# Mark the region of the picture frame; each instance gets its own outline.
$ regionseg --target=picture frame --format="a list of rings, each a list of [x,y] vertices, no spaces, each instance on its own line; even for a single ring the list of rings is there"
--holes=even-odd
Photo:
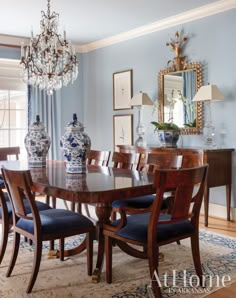
[[[113,115],[113,126],[114,146],[114,151],[119,151],[117,145],[133,145],[133,114],[125,114],[123,115]]]
[[[113,110],[118,110],[131,109],[131,107],[130,102],[133,95],[133,71],[134,70],[131,69],[122,71],[114,73],[113,74]]]

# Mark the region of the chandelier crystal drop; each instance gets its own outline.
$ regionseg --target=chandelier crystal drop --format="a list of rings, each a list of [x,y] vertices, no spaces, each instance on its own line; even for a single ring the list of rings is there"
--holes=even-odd
[[[33,30],[31,33],[30,44],[26,47],[22,42],[21,47],[21,61],[20,63],[23,67],[23,79],[26,83],[34,86],[38,85],[40,89],[46,89],[48,95],[52,95],[54,90],[61,89],[62,85],[66,86],[71,80],[72,84],[78,76],[78,63],[75,51],[72,47],[71,42],[67,42],[66,37],[66,31],[64,31],[63,40],[58,32],[59,14],[54,12],[50,14],[50,0],[48,0],[47,9],[48,7],[47,14],[43,11],[41,11],[42,18],[40,22],[40,34],[33,37]]]

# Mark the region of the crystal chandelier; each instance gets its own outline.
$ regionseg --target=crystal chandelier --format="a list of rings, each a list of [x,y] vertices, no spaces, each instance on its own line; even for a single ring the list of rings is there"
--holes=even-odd
[[[21,63],[23,67],[23,79],[26,83],[34,86],[38,85],[40,89],[46,89],[48,95],[52,95],[54,90],[61,89],[62,85],[66,86],[70,81],[74,82],[78,76],[78,63],[75,51],[72,47],[71,43],[66,41],[66,31],[64,31],[64,37],[63,41],[60,34],[58,34],[58,30],[59,14],[55,13],[56,12],[50,13],[50,0],[48,0],[47,9],[48,7],[47,14],[43,11],[41,11],[42,18],[40,22],[40,34],[35,36],[34,38],[32,30],[31,35],[30,44],[24,48],[23,42],[21,46]]]

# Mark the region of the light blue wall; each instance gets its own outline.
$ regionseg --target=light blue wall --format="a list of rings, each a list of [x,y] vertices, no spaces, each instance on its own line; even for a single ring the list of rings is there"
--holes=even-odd
[[[20,59],[20,49],[10,48],[0,47],[0,58],[7,59]]]
[[[211,83],[217,85],[225,96],[225,101],[212,104],[212,119],[217,131],[217,145],[222,145],[222,134],[226,133],[224,140],[224,146],[236,148],[236,135],[235,130],[236,120],[235,116],[236,106],[236,78],[235,74],[236,66],[235,52],[236,42],[235,30],[236,26],[236,9],[218,14],[182,25],[158,32],[83,54],[84,104],[84,120],[87,132],[91,138],[93,148],[113,150],[113,115],[134,113],[134,134],[137,123],[137,110],[113,111],[112,73],[133,68],[133,88],[134,94],[141,90],[147,92],[154,101],[157,97],[157,78],[159,70],[167,66],[167,61],[174,58],[174,54],[165,45],[169,38],[174,36],[175,31],[183,29],[185,34],[190,37],[185,52],[190,62],[201,62],[203,66],[203,84]],[[151,119],[157,119],[157,113],[152,116],[152,108],[145,107],[145,121],[148,144],[159,144],[150,124]],[[191,136],[183,136],[178,145],[186,146],[202,146],[202,136]],[[220,187],[212,190],[211,201],[217,203],[225,205],[225,189]],[[235,171],[235,158],[233,158],[233,205],[236,206],[235,199],[236,185],[234,181]]]

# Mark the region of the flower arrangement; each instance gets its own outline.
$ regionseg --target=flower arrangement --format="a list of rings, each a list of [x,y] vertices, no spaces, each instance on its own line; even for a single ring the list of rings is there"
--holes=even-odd
[[[179,138],[180,132],[180,128],[175,124],[171,122],[157,123],[159,122],[153,121],[150,123],[153,124],[155,127],[154,132],[157,132],[159,140],[161,147],[177,147],[177,142]]]
[[[180,128],[175,124],[171,122],[157,123],[159,122],[153,121],[150,123],[153,124],[155,127],[154,132],[158,130],[173,130],[180,131]]]

